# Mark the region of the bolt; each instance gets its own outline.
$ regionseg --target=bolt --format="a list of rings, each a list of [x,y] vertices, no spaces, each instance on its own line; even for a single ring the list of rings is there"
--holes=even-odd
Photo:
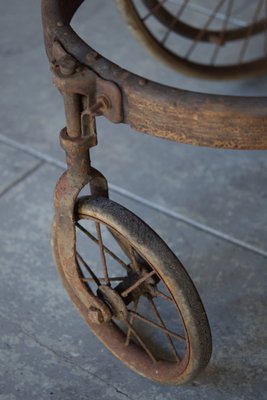
[[[99,113],[103,107],[103,102],[100,100],[98,101],[90,107],[90,113],[94,115],[99,114]]]
[[[64,75],[66,76],[71,75],[75,72],[76,64],[76,60],[71,56],[67,54],[68,55],[63,56],[59,61],[60,72]]]
[[[90,318],[91,322],[96,324],[100,324],[104,322],[104,317],[101,310],[94,306],[90,306],[88,312],[88,317]]]
[[[103,110],[106,110],[110,108],[111,106],[110,101],[106,96],[102,95],[98,97],[96,103],[91,106],[90,109],[90,113],[93,115],[99,115],[103,114]]]

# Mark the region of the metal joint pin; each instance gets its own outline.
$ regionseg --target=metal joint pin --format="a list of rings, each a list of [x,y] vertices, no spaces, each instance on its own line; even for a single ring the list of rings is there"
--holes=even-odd
[[[97,100],[95,104],[92,105],[89,109],[90,113],[93,115],[102,115],[104,111],[105,110],[109,109],[111,106],[110,101],[106,96],[102,95],[97,99]]]

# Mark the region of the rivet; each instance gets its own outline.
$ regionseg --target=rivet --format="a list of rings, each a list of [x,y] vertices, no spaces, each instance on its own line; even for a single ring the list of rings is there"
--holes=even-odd
[[[87,61],[91,63],[92,62],[96,61],[98,58],[98,53],[94,51],[90,51],[87,55],[86,57]]]
[[[143,86],[148,82],[147,79],[143,78],[140,78],[138,82],[140,86]]]
[[[128,78],[130,74],[128,71],[124,70],[122,73],[121,78],[124,80]]]

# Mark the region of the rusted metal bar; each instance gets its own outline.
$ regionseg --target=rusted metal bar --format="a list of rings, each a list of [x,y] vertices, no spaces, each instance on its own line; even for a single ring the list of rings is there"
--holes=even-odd
[[[69,136],[72,137],[79,137],[81,134],[81,121],[80,117],[81,113],[80,96],[76,94],[72,94],[64,93],[63,95],[66,120],[67,131]]]
[[[55,247],[62,249],[57,255],[58,260],[62,266],[62,272],[70,287],[74,288],[75,296],[81,300],[88,308],[95,307],[102,316],[104,321],[110,319],[110,313],[108,309],[99,298],[94,295],[92,291],[85,287],[85,283],[81,280],[80,269],[77,263],[75,241],[75,203],[78,195],[85,185],[90,184],[92,195],[95,195],[108,197],[107,187],[107,183],[103,175],[91,167],[89,158],[90,138],[86,137],[82,137],[74,138],[69,136],[66,129],[62,129],[60,136],[61,144],[66,152],[68,167],[67,171],[60,178],[56,186],[54,199],[55,211],[53,230],[53,237],[57,239],[53,241]]]

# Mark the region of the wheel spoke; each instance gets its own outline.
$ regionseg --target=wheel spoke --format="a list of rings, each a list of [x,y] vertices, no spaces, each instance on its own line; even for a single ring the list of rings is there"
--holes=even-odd
[[[103,247],[106,253],[108,254],[116,261],[125,269],[128,271],[129,271],[129,269],[128,265],[109,249],[107,246],[103,245]],[[81,225],[78,223],[76,223],[76,226],[88,237],[94,242],[99,245],[99,242],[97,238],[88,231]]]
[[[213,15],[213,11],[211,10],[207,7],[199,4],[193,3],[189,5],[188,9],[189,9],[200,14],[200,15],[204,15],[209,17]],[[234,14],[233,12],[230,19],[230,22],[234,25],[241,27],[243,27],[245,23],[244,22],[240,17],[240,19],[236,18],[238,15],[238,13],[244,9],[246,5],[242,4],[238,9],[234,10]],[[226,18],[225,17],[224,13],[219,13],[218,11],[214,17],[214,19],[221,21],[222,21]],[[248,0],[247,3],[248,3],[252,0]],[[179,4],[181,4],[181,0],[179,2]]]
[[[122,297],[126,297],[128,294],[139,286],[146,280],[150,277],[156,273],[153,271],[150,272],[146,274],[135,282],[134,284],[122,292],[121,295]]]
[[[178,10],[175,16],[173,16],[172,20],[168,28],[167,29],[166,33],[164,35],[162,41],[161,39],[161,43],[163,46],[166,42],[175,25],[177,20],[181,17],[182,14],[189,2],[189,0],[184,0],[181,6]]]
[[[163,328],[167,330],[166,326],[155,304],[155,303],[151,297],[148,297],[148,300],[154,312],[161,324]],[[170,335],[166,332],[164,332],[169,342],[173,352],[174,356],[177,359],[175,360],[181,361],[181,359],[178,354],[172,339]],[[134,311],[136,311],[135,309]]]
[[[109,277],[109,281],[111,282],[112,281],[122,281],[126,278],[124,277]],[[85,282],[94,282],[94,279],[92,278],[83,278],[81,279]],[[97,278],[99,282],[105,282],[105,278]]]
[[[153,290],[153,294],[155,294],[157,296],[162,298],[167,301],[174,303],[173,299],[172,298],[161,291],[157,289],[154,288]]]
[[[106,260],[104,249],[104,247],[102,237],[100,224],[97,221],[96,224],[96,229],[98,240],[100,252],[100,256],[102,265],[102,269],[105,280],[106,285],[110,285]]]
[[[132,264],[134,270],[139,273],[140,271],[140,267],[139,267],[137,262],[136,259],[135,253],[133,248],[131,245],[130,250],[130,257]]]
[[[129,322],[130,324],[128,327],[127,335],[125,343],[125,346],[128,346],[129,344],[131,333],[132,329],[131,331],[131,326],[133,322],[134,316],[132,315],[130,315]],[[134,299],[133,310],[135,313],[137,310],[139,299],[135,300]]]
[[[238,63],[241,64],[243,61],[248,45],[252,35],[257,18],[263,5],[265,1],[266,0],[259,0],[254,14],[252,20],[251,24],[248,27],[247,32],[246,39],[245,39],[239,55]]]
[[[130,315],[132,315],[136,318],[141,320],[146,323],[172,336],[178,338],[176,339],[184,341],[186,340],[184,336],[179,335],[174,332],[170,331],[169,329],[165,328],[158,324],[152,321],[141,315],[136,312],[129,310]]]
[[[77,259],[79,259],[82,263],[86,269],[92,277],[93,281],[98,285],[96,286],[100,286],[101,284],[98,278],[94,273],[90,267],[85,261],[80,254],[76,251]],[[78,263],[78,260],[77,261]]]
[[[167,1],[168,0],[159,0],[159,2],[145,15],[142,19],[141,18],[142,22],[144,22],[150,17],[164,5]]]
[[[213,65],[214,65],[222,45],[224,42],[224,38],[225,34],[230,18],[233,6],[233,0],[229,0],[226,12],[226,16],[223,22],[222,31],[221,29],[220,35],[220,39],[217,44],[216,43],[215,49],[212,55],[210,64]]]
[[[138,334],[132,325],[129,321],[125,321],[129,329],[130,327],[131,332],[136,338],[140,344],[149,356],[151,359],[153,363],[155,363],[157,362],[155,358],[144,342]]]
[[[211,14],[203,28],[200,30],[192,44],[185,55],[185,58],[188,59],[192,53],[198,43],[206,33],[207,29],[216,16],[216,15],[226,1],[227,0],[220,0],[219,2]]]

